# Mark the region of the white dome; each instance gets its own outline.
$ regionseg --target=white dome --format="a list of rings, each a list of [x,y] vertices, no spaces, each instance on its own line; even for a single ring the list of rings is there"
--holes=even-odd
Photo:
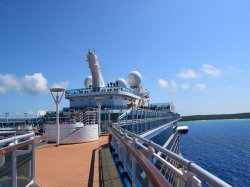
[[[92,80],[92,76],[89,76],[85,78],[84,83],[85,88],[88,88],[93,85]]]
[[[140,72],[136,71],[132,71],[128,76],[128,82],[130,86],[131,87],[135,87],[135,88],[140,86],[142,80],[142,76],[141,76]]]
[[[115,81],[118,82],[118,87],[126,87],[126,80],[122,78],[119,78]]]

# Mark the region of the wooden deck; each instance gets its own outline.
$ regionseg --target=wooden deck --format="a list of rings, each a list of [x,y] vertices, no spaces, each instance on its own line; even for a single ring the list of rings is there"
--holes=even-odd
[[[55,144],[48,144],[40,148],[36,148],[36,179],[39,186],[44,187],[61,187],[63,186],[68,187],[72,186],[76,187],[93,186],[104,186],[106,185],[101,185],[102,183],[100,168],[100,160],[99,155],[102,148],[107,147],[108,140],[108,136],[101,136],[97,141],[86,143],[66,145],[60,145],[59,147],[55,147]],[[112,186],[112,176],[111,180],[108,186]],[[119,177],[116,173],[116,182]],[[106,162],[105,160],[101,162]]]

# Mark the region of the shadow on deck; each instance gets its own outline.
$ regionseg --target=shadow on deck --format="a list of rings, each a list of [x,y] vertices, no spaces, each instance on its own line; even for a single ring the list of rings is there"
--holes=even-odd
[[[96,149],[92,151],[92,155],[90,169],[88,184],[88,187],[90,187],[94,186],[94,182],[93,184],[94,178],[94,173],[95,159],[97,155],[95,154],[98,154],[99,158],[99,182],[99,186],[102,187],[122,187],[123,185],[121,179],[121,178],[118,172],[110,149],[110,145],[109,144],[105,144],[98,149]]]

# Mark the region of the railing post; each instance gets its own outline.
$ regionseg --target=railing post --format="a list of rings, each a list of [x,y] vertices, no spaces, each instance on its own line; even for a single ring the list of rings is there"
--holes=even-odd
[[[126,110],[126,131],[127,129],[128,131],[128,126],[127,125],[128,125],[127,121],[128,115]]]
[[[132,187],[136,187],[136,161],[134,157],[132,156],[131,155],[132,167]],[[137,137],[136,139],[133,135],[133,145],[136,149],[136,145]]]
[[[124,162],[125,168],[127,171],[127,150],[124,146]],[[127,141],[127,135],[126,131],[124,135],[125,141]]]
[[[17,162],[16,164],[17,160],[17,153],[16,155],[17,151],[15,150],[13,150],[11,154],[11,163],[12,179],[12,187],[17,187]],[[13,143],[10,143],[15,145],[18,144],[18,141],[16,138]]]
[[[154,148],[153,147],[149,145],[148,149],[147,147],[148,155],[149,156],[147,156],[149,160],[153,163],[153,155],[155,152]]]
[[[117,142],[117,153],[120,158],[120,144],[118,140]]]
[[[138,107],[136,110],[136,134],[138,134]]]
[[[132,167],[132,187],[136,187],[136,181],[135,183],[136,179],[136,161],[134,157],[132,156],[131,155]]]
[[[131,119],[132,123],[131,122],[132,128],[131,129],[133,133],[135,133],[134,126],[134,107],[132,107],[132,113],[131,111],[132,115]]]
[[[192,172],[187,169],[187,171],[183,172],[184,177],[186,181],[184,182],[186,182],[185,187],[200,187],[202,186],[201,181],[196,178],[196,179],[194,178],[195,176]]]
[[[36,181],[35,168],[35,143],[34,143],[30,146],[32,146],[32,155],[31,160],[32,158],[31,163],[31,175],[32,179],[33,183],[32,181],[32,186],[39,186]]]
[[[150,162],[154,164],[153,161],[153,155],[155,152],[154,148],[153,147],[149,145],[147,149],[148,153],[147,151],[147,157],[150,161]],[[151,187],[153,186],[150,180],[149,179],[149,183],[148,186]]]
[[[13,152],[12,150],[11,157],[11,163],[12,161],[11,165],[12,177],[12,187],[17,187],[17,175],[16,160],[17,162],[16,155],[16,150],[14,150]]]

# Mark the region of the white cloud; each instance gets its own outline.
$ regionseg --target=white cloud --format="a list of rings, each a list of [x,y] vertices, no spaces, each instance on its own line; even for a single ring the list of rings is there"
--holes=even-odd
[[[181,72],[177,74],[177,77],[183,79],[191,79],[200,77],[200,75],[195,71],[191,69],[183,69],[180,71]]]
[[[202,66],[202,70],[204,73],[213,77],[217,77],[220,76],[221,72],[222,71],[210,64],[203,64]]]
[[[195,85],[195,88],[198,89],[203,90],[207,88],[207,86],[206,85],[202,83],[199,83]]]
[[[10,74],[0,74],[0,95],[4,94],[6,92],[11,89],[15,88],[17,85],[17,81],[14,75]]]
[[[47,80],[43,75],[42,73],[36,73],[32,75],[26,75],[22,78],[21,79],[17,79],[15,75],[11,74],[0,74],[0,94],[3,94],[8,91],[12,89],[23,92],[28,93],[33,95],[37,95],[47,90]]]
[[[32,75],[25,75],[22,79],[20,83],[20,91],[34,95],[38,95],[38,94],[43,92],[47,90],[47,82],[48,82],[46,78],[44,77],[42,73],[36,73]]]
[[[56,83],[51,86],[53,87],[58,87],[67,89],[69,85],[69,81],[63,81],[65,82]]]
[[[174,90],[177,89],[178,85],[175,80],[168,81],[160,78],[158,81],[159,86],[162,88]]]
[[[190,85],[188,83],[185,83],[181,84],[180,88],[183,90],[186,90],[190,88]]]
[[[159,86],[162,88],[169,88],[169,84],[168,81],[160,78],[158,81]]]

